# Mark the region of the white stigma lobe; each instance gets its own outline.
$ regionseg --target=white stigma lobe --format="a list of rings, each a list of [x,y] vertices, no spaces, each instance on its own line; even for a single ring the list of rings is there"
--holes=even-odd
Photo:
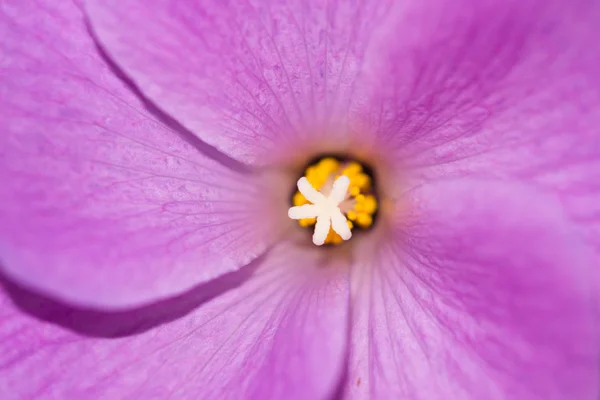
[[[311,204],[292,207],[288,210],[288,216],[292,219],[316,218],[316,222],[313,237],[313,243],[318,246],[323,245],[331,228],[344,240],[350,239],[352,235],[345,216],[341,211],[339,207],[340,203],[345,200],[348,188],[350,184],[350,180],[347,176],[341,175],[334,183],[331,192],[326,196],[313,187],[305,177],[300,178],[297,183],[298,190]]]

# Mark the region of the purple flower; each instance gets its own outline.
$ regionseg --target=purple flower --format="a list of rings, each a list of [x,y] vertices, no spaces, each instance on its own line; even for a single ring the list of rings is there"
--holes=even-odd
[[[259,0],[245,1],[193,0],[17,0],[0,2],[0,265],[3,287],[0,297],[0,399],[17,399],[436,399],[596,400],[600,391],[600,334],[597,316],[598,252],[600,248],[600,2],[593,0]]]

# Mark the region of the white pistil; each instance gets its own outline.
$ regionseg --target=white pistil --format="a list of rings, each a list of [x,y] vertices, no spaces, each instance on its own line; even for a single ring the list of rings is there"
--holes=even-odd
[[[340,209],[339,205],[345,200],[350,183],[350,179],[346,176],[342,174],[333,184],[331,191],[327,196],[315,189],[305,177],[300,178],[297,183],[298,190],[311,204],[292,207],[288,210],[288,216],[293,219],[316,218],[315,230],[313,236],[313,243],[318,246],[323,245],[329,233],[330,227],[345,240],[351,239],[352,234],[345,216]]]

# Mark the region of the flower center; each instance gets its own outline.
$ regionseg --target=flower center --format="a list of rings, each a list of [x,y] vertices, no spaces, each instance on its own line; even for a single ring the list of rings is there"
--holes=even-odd
[[[352,229],[356,228],[364,230],[370,228],[373,224],[378,205],[377,197],[374,193],[373,177],[359,162],[335,157],[324,157],[311,164],[305,169],[304,174],[297,182],[298,191],[293,195],[292,202],[293,206],[288,210],[288,216],[293,219],[298,220],[300,226],[311,229],[314,225],[313,243],[319,246],[325,244],[339,244],[352,237]]]

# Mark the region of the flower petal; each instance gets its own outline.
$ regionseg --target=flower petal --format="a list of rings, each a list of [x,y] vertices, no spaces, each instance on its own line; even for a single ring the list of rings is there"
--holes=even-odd
[[[262,252],[270,242],[270,220],[263,210],[270,206],[257,203],[264,200],[262,185],[253,176],[236,172],[201,153],[204,143],[195,143],[175,126],[171,129],[154,117],[103,61],[87,32],[81,11],[72,2],[28,1],[2,5],[0,13],[0,43],[2,83],[0,97],[0,152],[0,258],[4,272],[28,286],[38,288],[54,296],[88,305],[103,306],[125,306],[175,294],[246,264]]]
[[[195,304],[209,289],[195,289],[177,301],[190,309],[189,314],[132,336],[119,337],[90,337],[32,317],[17,309],[0,291],[0,307],[3,311],[0,322],[0,391],[4,400],[43,399],[203,399],[210,400],[233,399],[326,399],[337,387],[345,366],[349,292],[346,273],[325,268],[316,268],[316,259],[288,249],[270,254],[245,283],[199,306]],[[35,302],[34,308],[44,313],[44,319],[51,321],[56,318],[68,319],[69,323],[91,331],[95,328],[102,328],[107,336],[106,326],[110,324],[110,314],[104,314],[104,318],[90,319],[87,312],[50,303],[46,300],[17,293],[12,294],[18,303]],[[137,310],[122,313],[129,318],[129,327],[147,324]],[[146,314],[146,319],[173,309],[175,304],[171,303]],[[119,332],[119,324],[113,324],[112,329],[120,336],[129,332]],[[230,274],[229,279],[244,272],[245,268]],[[294,256],[295,264],[290,264],[290,255]],[[128,319],[122,317],[120,326]]]
[[[599,330],[593,314],[592,282],[590,263],[596,263],[591,251],[579,242],[557,201],[551,197],[518,184],[450,180],[446,182],[428,185],[412,193],[410,204],[414,212],[399,219],[390,240],[377,255],[357,266],[352,284],[356,286],[350,372],[346,392],[347,398],[358,399],[511,399],[596,400],[600,389]]]
[[[146,96],[209,143],[241,160],[265,165],[276,159],[288,160],[306,146],[323,153],[326,144],[334,140],[338,142],[337,150],[344,146],[350,133],[345,125],[350,101],[361,96],[354,93],[354,84],[361,67],[363,55],[374,29],[379,26],[392,0],[369,2],[355,2],[316,0],[270,0],[258,2],[242,2],[214,0],[180,1],[172,0],[91,0],[86,3],[92,27],[101,44],[116,62],[136,83]]]
[[[600,122],[600,47],[597,43],[600,35],[600,2],[585,0],[504,0],[424,0],[399,3],[393,15],[396,22],[387,24],[388,32],[378,37],[366,62],[374,94],[371,102],[380,148],[387,149],[404,169],[402,179],[409,177],[421,182],[444,176],[459,177],[469,175],[518,179],[558,192],[572,219],[581,225],[583,233],[600,249],[600,175],[600,141],[598,133]]]

